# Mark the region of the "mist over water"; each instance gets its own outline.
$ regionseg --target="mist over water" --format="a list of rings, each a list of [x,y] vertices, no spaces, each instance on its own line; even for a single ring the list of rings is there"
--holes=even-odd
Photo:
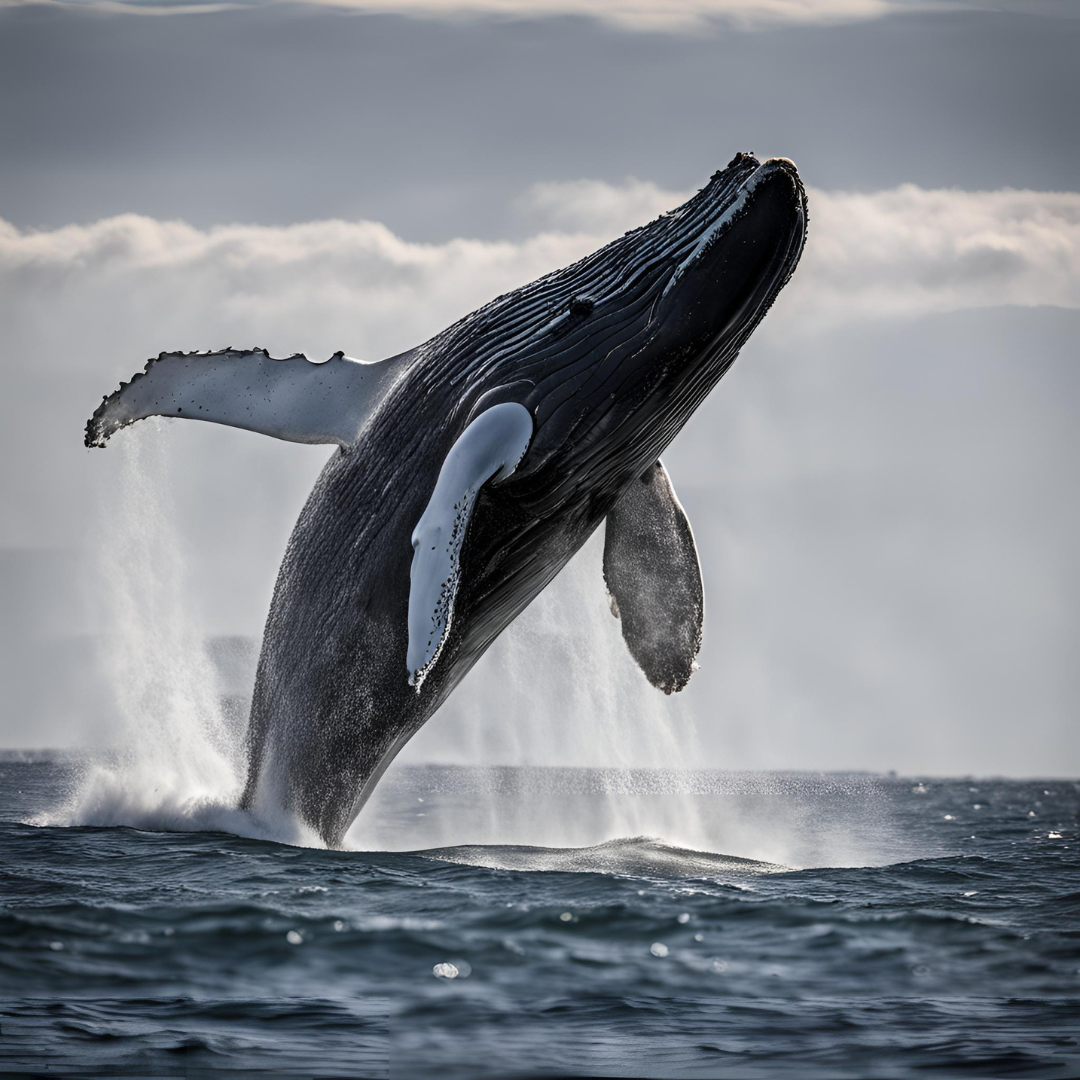
[[[872,777],[752,773],[728,774],[703,769],[693,711],[685,695],[665,695],[650,685],[634,663],[609,608],[602,575],[603,531],[601,526],[559,576],[501,636],[443,708],[412,741],[391,769],[348,835],[347,844],[360,849],[416,849],[445,845],[535,845],[558,848],[591,846],[622,838],[653,837],[679,847],[795,866],[864,865],[892,862],[910,850],[895,835],[887,805]],[[456,769],[410,771],[410,765],[457,764]],[[421,800],[439,795],[437,815]],[[411,799],[411,817],[401,812]],[[723,662],[708,652],[706,662]]]
[[[699,802],[677,784],[668,786],[661,799],[636,797],[648,793],[637,776],[642,768],[675,771],[693,767],[699,759],[693,717],[680,696],[666,696],[649,685],[631,658],[609,608],[602,573],[603,530],[601,526],[556,579],[500,637],[441,710],[412,741],[351,830],[347,842],[357,847],[380,847],[389,842],[384,822],[398,819],[388,812],[397,797],[396,773],[411,764],[434,763],[493,768],[472,773],[461,790],[457,813],[443,813],[437,821],[421,818],[409,844],[498,843],[580,846],[622,837],[656,835],[693,847],[707,842]],[[581,785],[567,780],[513,793],[506,788],[504,767],[603,769],[606,780]],[[588,813],[574,795],[589,798]]]
[[[101,503],[95,523],[91,580],[100,664],[112,694],[114,710],[106,744],[84,764],[70,801],[43,817],[42,824],[121,825],[160,830],[222,829],[244,833],[245,817],[235,810],[243,775],[242,731],[226,717],[217,670],[207,650],[198,612],[198,591],[189,580],[170,488],[168,424],[153,419],[118,440],[117,478]]]
[[[627,769],[634,767],[692,768],[700,759],[693,716],[683,695],[666,695],[650,686],[634,662],[622,638],[620,622],[611,615],[602,572],[604,529],[600,527],[550,586],[503,633],[439,714],[411,743],[423,756],[460,764],[582,766]],[[447,738],[440,735],[442,727],[450,728]]]

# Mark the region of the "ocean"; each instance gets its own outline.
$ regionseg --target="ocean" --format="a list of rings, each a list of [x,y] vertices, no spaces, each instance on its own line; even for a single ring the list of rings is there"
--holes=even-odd
[[[8,1075],[82,1077],[828,1077],[1080,1077],[1080,783],[1074,781],[688,771],[399,766],[389,772],[345,850],[331,851],[233,834],[236,820],[178,805],[157,822],[121,805],[100,825],[70,824],[93,763],[74,754],[6,754],[0,761],[0,1070]]]

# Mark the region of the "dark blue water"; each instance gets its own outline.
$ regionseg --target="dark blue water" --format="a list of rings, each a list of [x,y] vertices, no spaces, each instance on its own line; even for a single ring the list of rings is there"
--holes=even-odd
[[[409,841],[426,822],[445,821],[459,846],[421,853],[308,850],[219,833],[28,825],[78,781],[73,761],[8,758],[0,762],[0,1069],[24,1076],[522,1076],[545,1075],[744,1077],[1080,1077],[1080,786],[1077,782],[710,775],[645,783],[623,797],[670,815],[685,806],[746,846],[720,856],[643,838],[618,839],[582,850],[473,843],[498,833],[500,816],[544,824],[607,813],[612,795],[592,773],[414,769],[393,774],[379,805],[384,835]],[[771,851],[800,857],[802,870],[762,861]]]

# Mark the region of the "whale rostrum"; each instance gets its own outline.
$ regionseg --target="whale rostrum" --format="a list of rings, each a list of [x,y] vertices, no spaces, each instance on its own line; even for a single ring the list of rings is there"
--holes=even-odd
[[[704,609],[701,573],[693,532],[659,457],[729,366],[794,271],[805,243],[808,202],[793,163],[739,154],[688,202],[574,264],[497,298],[411,351],[371,364],[336,355],[318,364],[299,354],[277,360],[262,349],[162,354],[100,405],[87,425],[86,446],[102,446],[119,429],[150,415],[205,419],[297,442],[337,444],[297,522],[283,559],[264,633],[247,733],[248,773],[241,805],[254,812],[280,802],[336,847],[397,752],[441,704],[502,630],[540,593],[598,526],[606,520],[603,580],[629,650],[649,682],[666,693],[680,691],[691,677],[701,645]]]

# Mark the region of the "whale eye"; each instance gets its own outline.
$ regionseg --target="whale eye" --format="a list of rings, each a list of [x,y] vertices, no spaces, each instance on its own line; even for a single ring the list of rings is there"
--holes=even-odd
[[[578,317],[588,316],[594,308],[595,303],[592,299],[575,296],[571,298],[568,304],[568,311],[571,316]]]

